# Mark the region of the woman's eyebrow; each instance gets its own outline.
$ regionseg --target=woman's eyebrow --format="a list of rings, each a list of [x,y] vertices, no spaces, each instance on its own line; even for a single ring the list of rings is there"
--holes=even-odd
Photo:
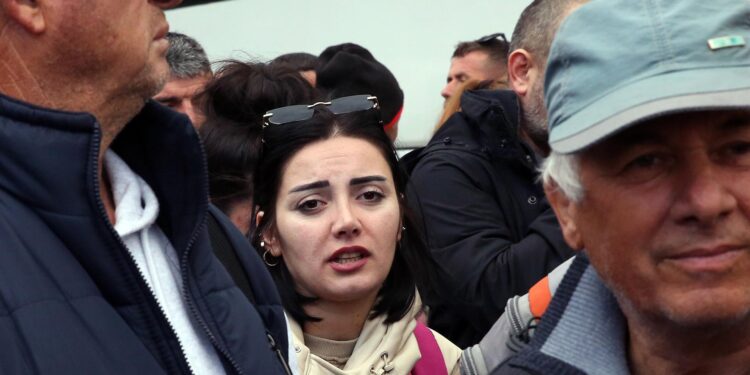
[[[387,181],[386,177],[378,175],[374,175],[372,176],[368,176],[353,178],[350,181],[350,186],[359,185],[359,184],[363,184],[375,181]]]
[[[322,181],[318,181],[306,184],[300,185],[291,189],[289,192],[290,193],[298,192],[308,190],[321,188],[330,186],[330,185],[329,181],[325,180],[320,180]]]

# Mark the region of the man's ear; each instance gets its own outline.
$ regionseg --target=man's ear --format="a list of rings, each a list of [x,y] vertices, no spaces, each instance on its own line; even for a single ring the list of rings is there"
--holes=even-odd
[[[270,225],[264,229],[264,230],[261,234],[261,240],[264,245],[263,248],[269,251],[273,256],[278,257],[282,255],[281,248],[278,243],[278,237],[275,230],[272,225]],[[259,210],[256,214],[256,227],[260,228],[264,216],[264,212]]]
[[[9,19],[13,21],[32,34],[40,34],[46,30],[46,24],[42,7],[39,0],[0,0],[0,6]]]
[[[578,210],[578,204],[566,196],[553,181],[551,184],[545,183],[544,188],[546,196],[556,215],[561,227],[566,242],[573,250],[581,250],[585,247],[577,223],[579,211]]]
[[[525,49],[516,49],[509,55],[508,62],[508,76],[511,89],[520,97],[525,97],[531,88],[533,81],[532,82],[533,76],[537,67],[532,55]]]

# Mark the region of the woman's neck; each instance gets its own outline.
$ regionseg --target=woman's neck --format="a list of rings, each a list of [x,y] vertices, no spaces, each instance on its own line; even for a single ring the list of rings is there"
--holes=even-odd
[[[377,296],[377,291],[372,295],[357,301],[337,302],[319,300],[305,306],[305,310],[307,314],[322,319],[317,322],[306,322],[303,326],[303,331],[307,334],[326,339],[339,341],[350,340],[358,338],[361,332],[365,322],[368,318],[373,307]]]

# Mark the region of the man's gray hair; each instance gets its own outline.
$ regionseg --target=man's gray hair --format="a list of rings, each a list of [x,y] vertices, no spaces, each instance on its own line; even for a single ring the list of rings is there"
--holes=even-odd
[[[210,63],[204,50],[200,44],[194,39],[184,34],[173,32],[169,32],[166,36],[169,42],[169,46],[166,58],[170,68],[171,76],[178,79],[193,78],[198,76],[212,73]]]
[[[542,178],[545,186],[552,186],[559,190],[569,199],[574,202],[579,202],[583,199],[585,191],[581,182],[579,173],[580,159],[579,154],[563,154],[554,151],[546,158],[542,167]]]

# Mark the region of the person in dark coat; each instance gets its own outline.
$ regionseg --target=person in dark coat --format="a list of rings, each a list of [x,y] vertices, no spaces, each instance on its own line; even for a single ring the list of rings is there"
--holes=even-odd
[[[574,253],[564,242],[558,223],[545,197],[536,169],[549,148],[546,144],[546,115],[541,90],[547,53],[553,34],[563,18],[580,4],[581,0],[557,1],[535,1],[524,11],[514,31],[508,63],[509,75],[512,91],[478,91],[465,93],[461,100],[461,111],[450,117],[425,147],[405,156],[403,163],[411,174],[408,193],[414,209],[422,217],[427,240],[433,257],[451,277],[446,279],[443,286],[425,299],[431,307],[429,324],[463,348],[477,343],[502,313],[509,298],[526,292],[533,284]],[[538,33],[541,27],[548,33]]]
[[[228,220],[208,205],[206,161],[197,135],[187,118],[148,99],[158,91],[168,75],[166,59],[168,25],[163,12],[181,1],[126,0],[117,2],[1,0],[0,13],[0,161],[0,374],[214,374],[289,373],[284,363],[288,346],[286,325],[279,297],[257,254]],[[251,280],[252,304],[213,254],[207,228],[209,217],[234,248],[242,268]]]

